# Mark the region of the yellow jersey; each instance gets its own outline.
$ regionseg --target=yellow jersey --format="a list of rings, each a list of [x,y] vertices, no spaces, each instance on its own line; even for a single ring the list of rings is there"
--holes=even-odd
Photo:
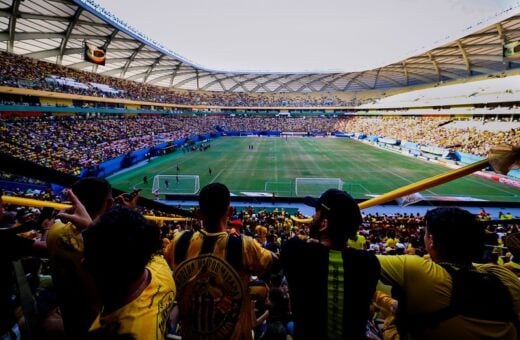
[[[381,265],[381,275],[384,282],[401,288],[405,296],[406,306],[402,306],[408,315],[417,315],[435,312],[449,306],[451,297],[452,285],[451,275],[441,266],[432,261],[428,261],[418,256],[409,255],[393,256],[378,255],[378,259]],[[438,327],[427,329],[421,338],[444,339],[472,339],[483,338],[516,339],[517,334],[513,323],[509,322],[482,320],[471,318],[462,315],[458,315],[452,318],[441,321]],[[508,289],[513,300],[512,302],[514,312],[520,319],[520,280],[506,269],[500,266],[488,264],[474,266],[479,271],[495,274]]]
[[[355,249],[364,250],[366,245],[366,238],[358,233],[357,233],[355,237],[355,240],[353,240],[349,238],[347,242],[347,247],[353,248]]]
[[[50,229],[47,236],[47,247],[51,265],[53,282],[57,292],[60,309],[64,324],[66,335],[70,338],[82,338],[88,331],[90,326],[101,309],[101,304],[93,278],[81,265],[84,250],[82,233],[71,223],[65,224],[58,220]]]
[[[104,327],[110,328],[116,324],[118,325],[117,330],[117,334],[131,334],[135,339],[144,340],[165,340],[170,311],[173,307],[176,294],[176,289],[172,274],[165,260],[162,256],[155,256],[146,267],[149,271],[151,275],[151,280],[149,284],[136,299],[112,313],[106,314],[100,313],[90,328],[91,331]]]

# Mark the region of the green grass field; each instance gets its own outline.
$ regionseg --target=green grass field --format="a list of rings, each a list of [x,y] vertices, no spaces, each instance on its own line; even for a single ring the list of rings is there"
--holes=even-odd
[[[265,193],[275,192],[277,196],[295,196],[295,178],[340,178],[343,182],[343,188],[357,198],[368,198],[372,195],[382,194],[397,188],[449,170],[445,167],[380,149],[354,141],[338,138],[319,139],[315,138],[264,138],[222,137],[211,142],[211,148],[204,152],[199,151],[186,153],[180,151],[155,159],[150,163],[112,176],[108,179],[114,187],[130,192],[134,187],[143,189],[142,193],[144,197],[152,198],[152,184],[154,175],[177,175],[177,163],[182,175],[199,175],[201,187],[212,182],[226,183],[233,194],[240,195],[244,192]],[[495,201],[513,201],[520,202],[520,190],[471,175],[422,192],[426,196],[443,196],[466,197]],[[176,180],[173,176],[169,182],[170,190],[175,190]],[[143,184],[143,176],[148,176],[148,185]],[[314,189],[319,192],[323,190],[318,184]],[[299,195],[307,193],[300,186]],[[250,150],[247,145],[254,145],[254,149]]]

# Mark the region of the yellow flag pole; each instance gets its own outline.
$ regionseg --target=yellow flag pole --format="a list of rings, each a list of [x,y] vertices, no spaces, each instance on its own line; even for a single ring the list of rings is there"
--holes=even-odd
[[[468,175],[484,168],[490,165],[488,158],[448,172],[430,177],[422,180],[402,187],[360,203],[359,204],[360,209],[364,209],[389,202],[393,200],[407,195],[425,190],[448,182]],[[298,219],[291,216],[296,221],[302,223],[309,223],[313,220],[311,218],[305,219]]]
[[[53,208],[59,210],[67,209],[73,207],[69,204],[66,204],[48,201],[43,201],[29,198],[9,196],[2,196],[2,201],[7,204],[10,204],[24,206],[39,208],[43,208],[48,207]],[[149,220],[156,221],[185,221],[189,219],[180,217],[167,217],[159,216],[145,215],[144,217]]]
[[[489,159],[485,159],[480,161],[473,163],[458,169],[453,170],[448,172],[424,179],[418,182],[407,185],[384,194],[365,201],[359,204],[360,209],[364,209],[370,207],[382,204],[407,195],[425,190],[448,182],[460,178],[489,166]]]
[[[69,204],[66,204],[48,201],[43,201],[35,199],[27,198],[23,197],[7,196],[2,196],[2,200],[4,203],[23,206],[33,207],[38,208],[42,208],[49,207],[54,209],[59,210],[67,209],[73,207]]]

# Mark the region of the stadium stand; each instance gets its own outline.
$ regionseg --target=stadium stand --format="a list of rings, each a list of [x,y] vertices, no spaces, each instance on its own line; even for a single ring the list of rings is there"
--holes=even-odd
[[[473,129],[483,131],[488,131],[495,132],[511,130],[517,130],[520,126],[520,122],[516,121],[513,122],[509,121],[497,121],[467,120],[459,120],[452,122],[445,125],[445,128],[452,129]]]
[[[409,141],[420,144],[437,146],[456,150],[482,156],[487,155],[492,145],[509,144],[516,145],[520,140],[519,122],[499,122],[487,123],[480,120],[464,120],[452,122],[450,117],[429,117],[417,116],[415,117],[357,117],[347,120],[343,120],[339,123],[338,130],[340,131],[400,139],[402,142]]]
[[[61,184],[38,176],[47,168],[69,180],[90,175],[103,177],[156,156],[172,152],[206,150],[208,140],[225,136],[255,136],[346,137],[420,154],[432,151],[436,158],[448,153],[464,156],[450,160],[450,166],[469,163],[487,156],[492,147],[499,144],[520,145],[520,116],[517,61],[505,63],[502,57],[502,40],[520,27],[517,16],[491,26],[475,34],[398,63],[356,74],[250,75],[211,73],[173,58],[147,38],[141,45],[123,21],[114,16],[108,21],[78,5],[95,6],[93,1],[14,0],[5,2],[2,11],[6,51],[0,50],[0,152],[29,162],[34,178],[17,173],[0,170],[0,289],[0,338],[55,339],[65,338],[59,303],[44,247],[47,234],[57,217],[44,208],[2,204],[2,197],[39,199],[54,203],[73,203],[77,215],[82,209]],[[230,209],[227,232],[233,237],[251,236],[263,247],[277,254],[288,239],[299,238],[309,243],[318,243],[311,231],[310,214],[278,206],[274,193],[271,202],[258,200],[254,206]],[[368,251],[378,255],[417,255],[430,262],[425,236],[427,232],[424,214],[403,213],[397,205],[394,213],[364,212],[359,232],[344,246]],[[252,329],[255,339],[269,338],[274,333],[288,340],[294,333],[291,297],[283,272],[252,278],[249,291],[255,316]],[[486,224],[484,239],[486,247],[479,262],[500,272],[507,268],[517,275],[520,267],[519,218],[504,208],[492,215],[483,208],[476,217]],[[115,44],[133,56],[124,58],[124,71],[119,73],[85,64],[95,72],[81,71],[83,61],[67,63],[81,54],[66,55],[67,43],[91,31],[90,24],[109,35],[108,41],[100,34],[101,44]],[[161,240],[150,234],[150,248],[155,250],[162,240],[163,252],[171,242],[179,242],[180,232],[204,230],[195,206],[186,211],[154,201],[133,208],[140,214],[156,218]],[[375,340],[384,336],[378,324],[396,319],[399,301],[379,292],[369,330]],[[165,294],[151,320],[165,319],[156,327],[157,338],[180,339],[175,307],[170,321],[168,308],[174,302]],[[15,54],[38,39],[18,44],[16,38],[56,34],[49,41],[63,41],[58,55],[52,54],[56,47],[42,45],[42,51],[28,50],[26,56]],[[157,272],[155,259],[126,293],[115,287],[113,295],[141,295]],[[72,218],[68,227],[71,233],[63,237],[80,257],[89,236],[80,233],[81,221]],[[28,20],[57,21],[56,27],[69,25],[68,33],[57,31],[21,32]],[[130,247],[144,244],[118,231],[106,248],[110,251],[125,243]],[[177,62],[173,75],[155,77],[154,68],[162,59],[168,63]],[[125,205],[137,197],[135,192],[113,197],[116,204]],[[132,313],[123,308],[120,315],[109,306],[102,312],[114,312],[113,316],[123,318]],[[108,224],[117,225],[130,215],[122,211]],[[146,71],[142,79],[135,70],[124,76],[130,64]],[[133,58],[143,55],[154,56],[152,65]],[[179,69],[190,74],[174,84],[174,77]],[[114,335],[101,332],[87,338],[110,338]],[[113,201],[111,197],[104,197],[103,210]],[[228,308],[227,299],[219,299],[219,307]],[[56,17],[60,9],[69,16]],[[145,233],[144,224],[135,229]],[[114,22],[124,25],[114,30]],[[97,259],[106,264],[112,259]],[[174,291],[168,276],[169,291]],[[464,246],[462,238],[454,240]],[[211,245],[203,242],[205,251]]]
[[[402,117],[389,119],[384,117],[356,117],[348,119],[311,117],[301,118],[271,117],[184,117],[179,116],[138,118],[114,118],[86,119],[80,115],[76,117],[2,120],[2,131],[1,146],[6,152],[66,171],[71,168],[84,168],[141,149],[153,147],[157,144],[153,136],[161,137],[161,142],[168,141],[182,140],[194,135],[201,135],[221,131],[229,133],[234,132],[269,131],[324,132],[328,134],[338,131],[380,136],[427,145],[446,147],[457,145],[454,149],[478,155],[486,155],[492,145],[505,144],[513,144],[519,142],[518,129],[520,123],[500,122],[486,122],[469,120],[457,121],[444,125],[450,119],[439,117]],[[92,131],[96,131],[93,139]]]
[[[291,94],[255,94],[224,92],[215,93],[200,91],[173,91],[164,87],[145,85],[131,81],[114,78],[76,70],[41,61],[34,60],[21,56],[0,51],[0,85],[23,88],[44,90],[81,95],[128,99],[161,103],[172,103],[184,105],[206,105],[236,107],[271,107],[275,106],[286,107],[319,106],[353,106],[359,103],[359,99],[352,98],[352,94],[346,94],[325,96],[318,94],[305,95]]]
[[[0,127],[3,133],[0,139],[0,147],[9,154],[69,173],[79,173],[85,169],[138,150],[153,148],[161,144],[178,141],[178,146],[183,145],[189,137],[216,134],[260,134],[268,132],[299,132],[308,135],[316,133],[332,134],[336,132],[343,132],[397,139],[404,143],[409,142],[438,147],[446,148],[481,156],[487,155],[492,145],[520,143],[519,123],[473,120],[451,121],[450,117],[367,117],[359,116],[348,118],[339,117],[335,118],[309,117],[295,118],[289,117],[187,116],[176,115],[164,117],[113,117],[109,116],[89,119],[79,115],[70,117],[24,118],[2,119]]]
[[[458,84],[447,84],[441,85],[431,88],[402,93],[376,100],[371,103],[361,105],[360,108],[408,108],[430,106],[430,107],[441,106],[464,105],[486,103],[517,102],[520,98],[520,93],[517,89],[517,84],[520,78],[520,76],[516,75],[506,76],[505,73],[502,77],[482,80],[478,81],[470,81]]]

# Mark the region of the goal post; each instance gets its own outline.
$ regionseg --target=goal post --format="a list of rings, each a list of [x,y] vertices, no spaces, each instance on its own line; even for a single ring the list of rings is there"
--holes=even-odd
[[[295,178],[295,195],[300,197],[303,196],[312,196],[319,197],[322,193],[331,188],[343,190],[343,181],[339,178]]]
[[[292,185],[293,185],[292,181],[266,181],[264,184],[264,192],[270,193],[274,193],[278,196],[284,196],[288,197],[291,196],[292,192]]]
[[[153,179],[152,194],[156,194],[156,193],[168,195],[179,194],[197,194],[200,189],[200,180],[198,175],[155,175]]]

